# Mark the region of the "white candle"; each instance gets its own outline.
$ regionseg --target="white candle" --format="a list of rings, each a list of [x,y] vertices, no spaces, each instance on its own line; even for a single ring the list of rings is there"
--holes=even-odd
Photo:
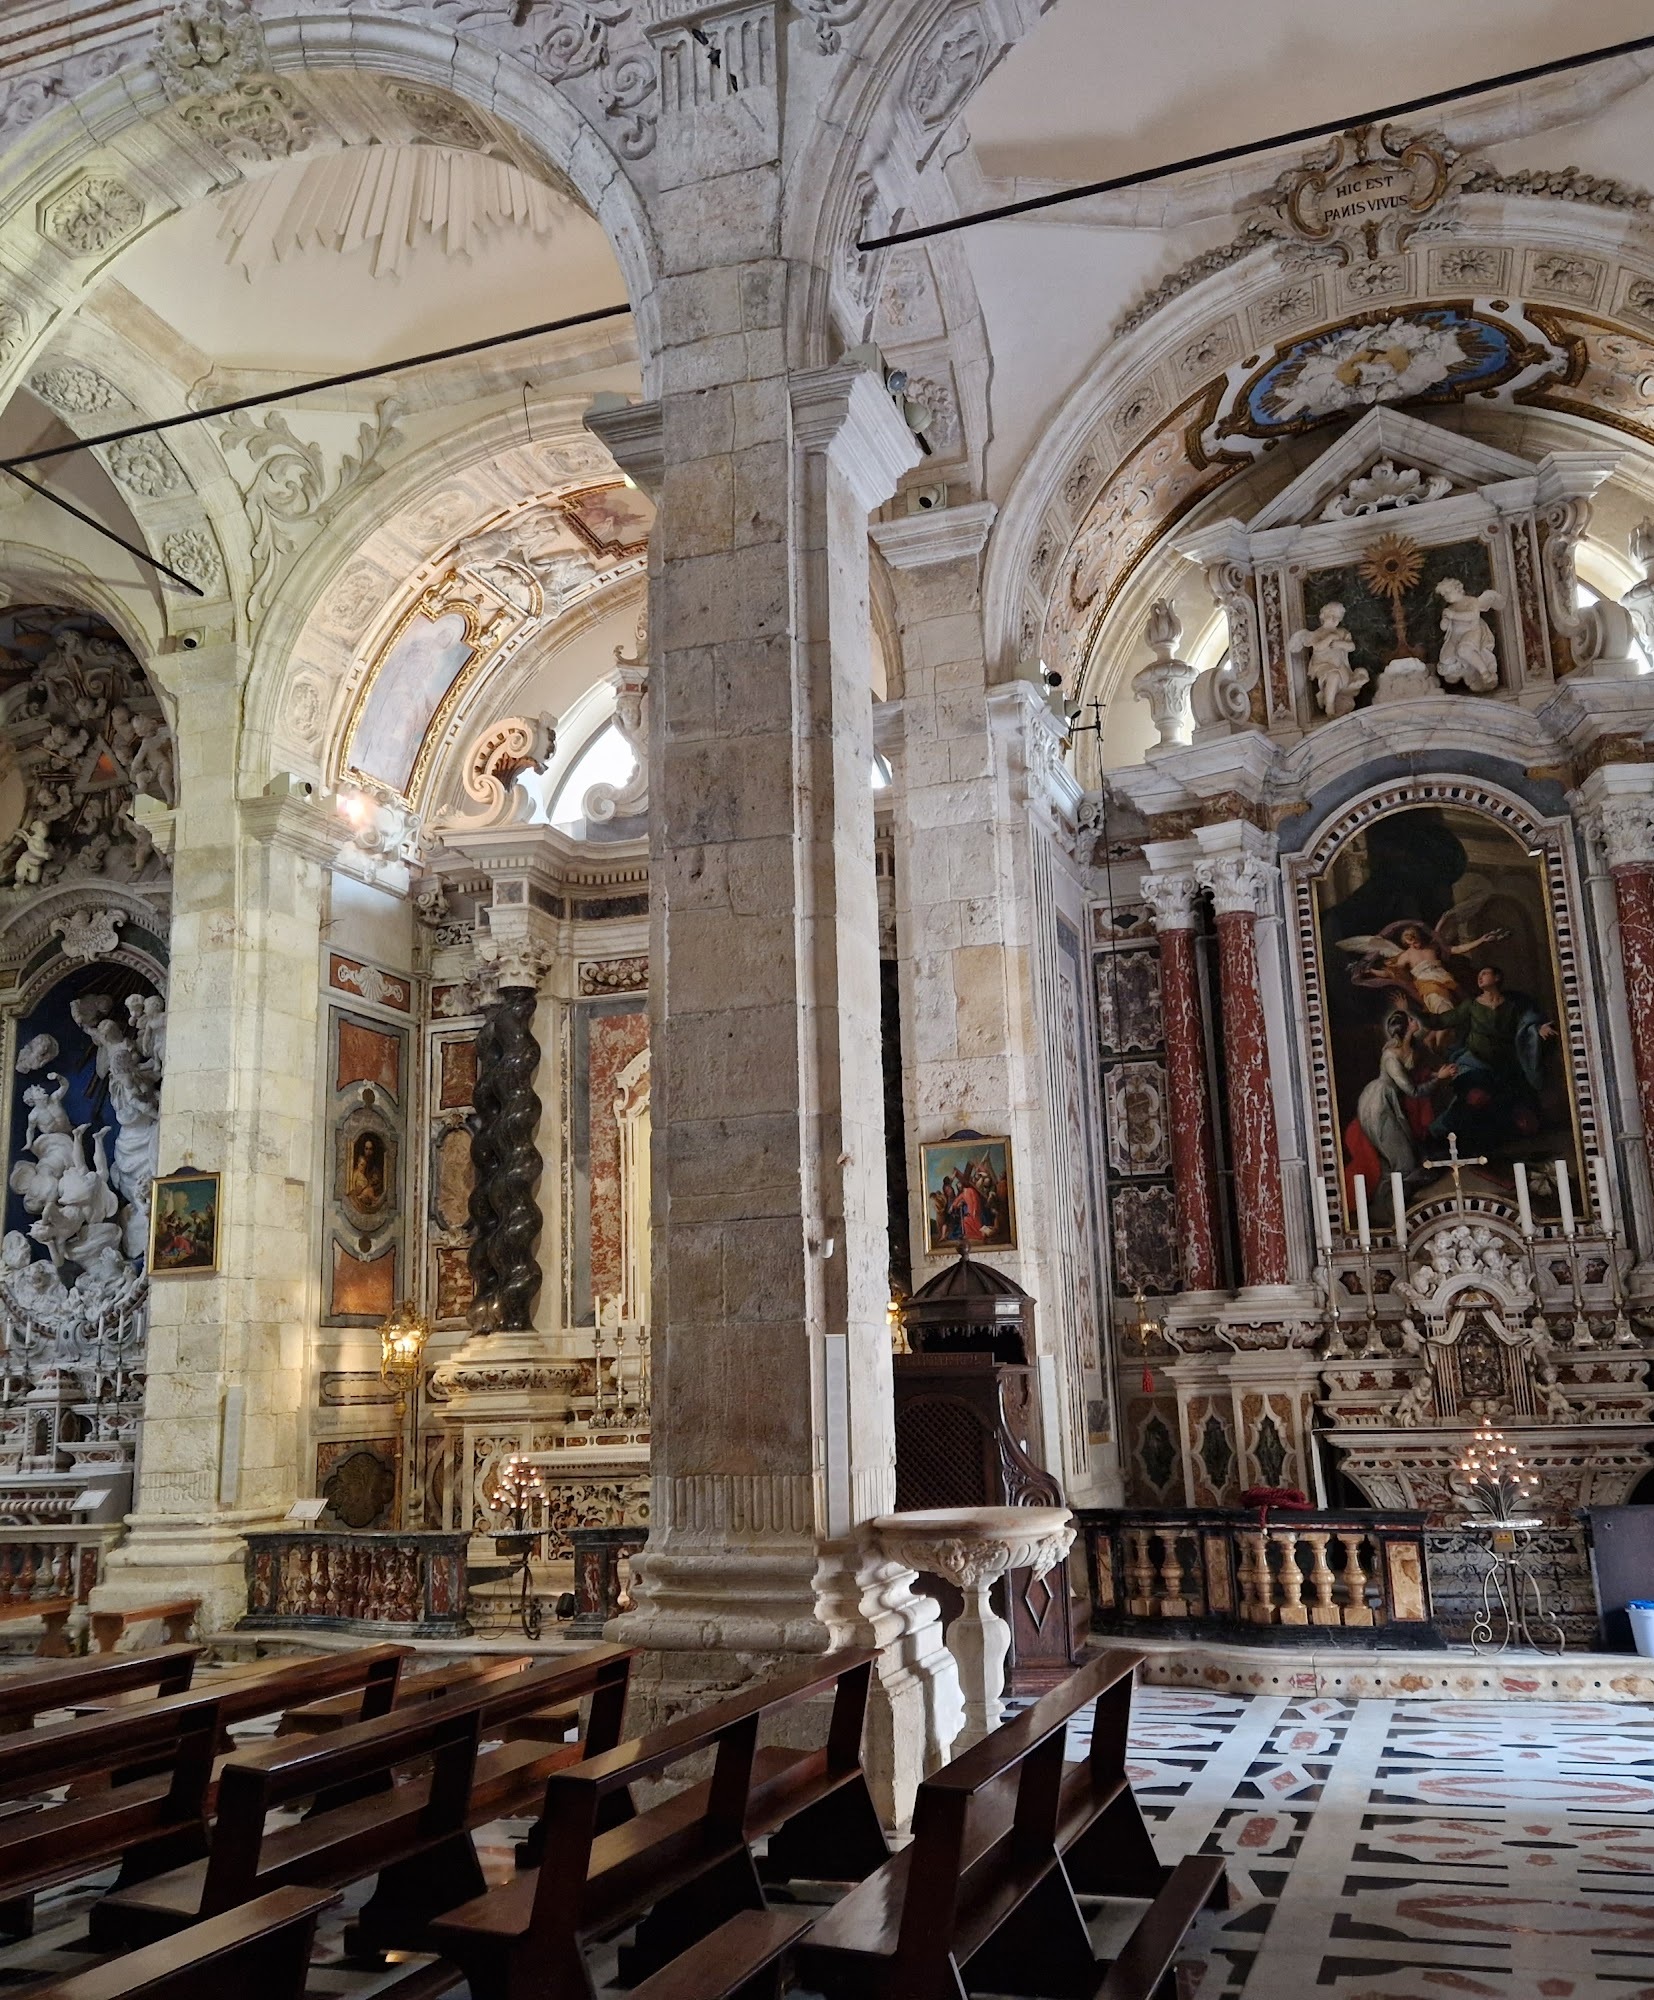
[[[1515,1162],[1514,1173],[1521,1232],[1525,1239],[1531,1238],[1534,1233],[1527,1169],[1523,1162]]]
[[[1575,1233],[1575,1220],[1567,1162],[1559,1159],[1556,1163],[1558,1194],[1563,1234],[1571,1239]]]
[[[1599,1154],[1591,1157],[1591,1164],[1599,1223],[1605,1235],[1612,1236],[1614,1232],[1614,1221],[1610,1190],[1608,1164],[1604,1156]]]
[[[1325,1254],[1330,1254],[1332,1243],[1332,1232],[1325,1184],[1317,1174],[1312,1177],[1311,1187],[1315,1214],[1318,1247]]]
[[[1357,1175],[1354,1180],[1355,1206],[1358,1240],[1363,1251],[1371,1248],[1371,1238],[1366,1179],[1364,1175]]]
[[[1407,1242],[1406,1207],[1403,1176],[1398,1170],[1391,1173],[1391,1187],[1395,1242],[1398,1250],[1404,1250]]]

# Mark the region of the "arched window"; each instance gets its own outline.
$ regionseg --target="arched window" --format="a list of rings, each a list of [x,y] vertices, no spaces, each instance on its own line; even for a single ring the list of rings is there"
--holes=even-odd
[[[875,750],[872,761],[871,782],[872,789],[876,792],[887,788],[892,782],[892,770],[886,759]]]
[[[1581,610],[1587,609],[1599,602],[1605,601],[1605,593],[1576,576],[1576,607]],[[1654,672],[1654,663],[1651,659],[1638,627],[1633,643],[1632,653],[1639,663],[1639,670],[1643,673]]]
[[[551,824],[568,831],[583,823],[584,799],[595,784],[623,785],[636,767],[636,757],[612,719],[595,733],[580,752],[558,788],[547,816]]]

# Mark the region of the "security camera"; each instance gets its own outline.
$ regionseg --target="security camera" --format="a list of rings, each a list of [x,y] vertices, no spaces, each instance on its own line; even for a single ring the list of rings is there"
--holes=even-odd
[[[196,650],[200,644],[199,634],[192,632],[185,632],[180,639],[180,644],[183,650]]]
[[[908,512],[918,514],[944,509],[947,504],[947,488],[945,484],[937,483],[909,488],[907,495]]]
[[[1047,668],[1042,671],[1042,679],[1045,686],[1049,689],[1054,691],[1062,688],[1064,681],[1064,675],[1058,670]]]

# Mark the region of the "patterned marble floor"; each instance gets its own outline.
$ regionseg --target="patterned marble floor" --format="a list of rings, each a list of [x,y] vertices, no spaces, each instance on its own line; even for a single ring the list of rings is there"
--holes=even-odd
[[[1234,1907],[1199,1920],[1181,2000],[1654,2000],[1654,1708],[1622,1704],[1250,1697],[1149,1687],[1136,1695],[1131,1776],[1164,1861],[1197,1851],[1228,1856]],[[0,1947],[0,1987],[14,1993],[94,1964],[83,1944],[90,1885],[41,1899],[35,1938]],[[341,1912],[322,1925],[311,1992],[328,2000],[370,2000],[391,1976],[344,1960]],[[498,1824],[478,1837],[490,1879],[508,1879],[518,1824]],[[1096,1914],[1099,1945],[1135,1913],[1117,1905]],[[1074,1728],[1071,1755],[1085,1752],[1084,1719]]]
[[[1149,1688],[1137,1696],[1131,1776],[1164,1861],[1195,1851],[1228,1855],[1235,1907],[1200,1920],[1190,2000],[1563,2000],[1654,2000],[1654,1708],[1575,1703],[1248,1698]]]

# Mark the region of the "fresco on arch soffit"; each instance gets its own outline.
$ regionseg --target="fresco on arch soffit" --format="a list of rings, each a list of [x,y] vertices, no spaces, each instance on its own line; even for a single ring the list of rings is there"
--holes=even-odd
[[[1424,414],[1474,395],[1510,406],[1531,404],[1589,416],[1654,444],[1654,418],[1638,386],[1654,368],[1654,344],[1588,314],[1512,305],[1500,313],[1462,301],[1407,305],[1366,312],[1296,335],[1245,359],[1179,405],[1117,463],[1068,545],[1046,615],[1044,654],[1048,660],[1073,662],[1087,654],[1092,636],[1137,565],[1177,522],[1281,438],[1333,426],[1380,404]]]

